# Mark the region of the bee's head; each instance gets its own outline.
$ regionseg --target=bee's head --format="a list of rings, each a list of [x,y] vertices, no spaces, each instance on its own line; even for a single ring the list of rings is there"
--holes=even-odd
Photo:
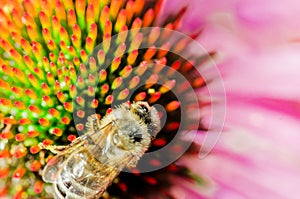
[[[131,104],[130,109],[134,114],[138,115],[139,118],[147,125],[149,134],[154,138],[158,132],[160,128],[160,121],[158,113],[155,107],[150,107],[148,103],[147,102],[139,101],[140,102],[135,102]]]
[[[113,137],[113,142],[120,148],[127,150],[136,149],[145,150],[149,145],[151,141],[157,134],[160,128],[160,122],[158,114],[155,108],[149,106],[147,102],[135,102],[131,104],[125,103],[123,104],[112,112],[112,115],[108,115],[109,117],[112,116],[114,119],[114,123],[113,125],[117,127],[115,133]]]

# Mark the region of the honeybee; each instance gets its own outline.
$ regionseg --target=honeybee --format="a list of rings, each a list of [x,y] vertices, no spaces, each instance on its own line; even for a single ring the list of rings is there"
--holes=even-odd
[[[124,103],[117,107],[109,114],[103,117],[100,122],[96,114],[88,117],[86,125],[87,133],[77,138],[69,146],[46,146],[40,144],[41,148],[50,150],[54,153],[58,153],[47,164],[43,170],[42,177],[45,182],[53,183],[54,195],[56,199],[66,198],[70,199],[85,198],[97,198],[101,197],[107,188],[112,182],[115,177],[126,167],[130,168],[136,166],[138,161],[148,148],[153,138],[155,137],[160,127],[160,121],[157,111],[154,107],[150,107],[147,102],[135,102],[131,104]]]

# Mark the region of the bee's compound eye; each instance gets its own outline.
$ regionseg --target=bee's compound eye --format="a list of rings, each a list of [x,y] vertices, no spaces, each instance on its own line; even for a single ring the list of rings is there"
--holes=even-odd
[[[141,142],[142,138],[142,134],[135,134],[134,137],[134,142]]]
[[[141,104],[139,105],[144,112],[148,112],[149,110],[147,106],[143,104]]]

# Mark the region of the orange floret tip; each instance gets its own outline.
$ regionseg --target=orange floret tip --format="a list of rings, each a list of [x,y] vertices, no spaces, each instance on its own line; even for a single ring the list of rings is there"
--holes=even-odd
[[[35,146],[31,146],[30,149],[31,154],[35,154],[39,152],[41,150],[39,146],[37,145],[33,145]]]
[[[15,137],[16,141],[20,142],[25,140],[26,139],[26,135],[23,134],[23,133],[19,133],[15,135]]]
[[[24,167],[20,167],[18,168],[14,171],[13,176],[15,178],[22,178],[26,172],[26,169]]]
[[[53,141],[49,139],[44,139],[46,140],[43,140],[42,144],[43,142],[43,145],[47,146],[53,144]]]
[[[27,132],[27,136],[32,138],[38,136],[40,133],[38,131],[32,130]]]
[[[72,134],[71,134],[67,136],[67,140],[71,142],[76,139],[76,136]]]
[[[20,158],[24,157],[27,153],[27,149],[23,147],[20,147],[16,149],[14,153],[14,157],[19,158]]]
[[[29,169],[34,172],[38,171],[41,167],[42,166],[40,162],[37,160],[35,160],[30,164]]]
[[[35,182],[34,187],[34,191],[37,195],[38,194],[42,193],[44,184],[41,180],[39,180]]]

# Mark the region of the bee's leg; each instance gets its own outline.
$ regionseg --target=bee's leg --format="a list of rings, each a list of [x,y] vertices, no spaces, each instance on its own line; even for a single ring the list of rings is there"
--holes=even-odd
[[[39,145],[40,149],[50,150],[52,153],[56,154],[61,152],[70,146],[63,146],[49,145],[45,145],[42,143],[37,144]]]
[[[45,163],[45,153],[46,152],[42,151],[39,153],[40,158],[40,162],[43,166]]]
[[[138,162],[137,160],[135,161],[131,161],[128,163],[127,168],[132,169],[130,168],[135,168]]]
[[[98,118],[97,114],[94,114],[90,116],[87,119],[87,121],[86,126],[88,130],[93,132],[95,131],[99,131],[100,129],[100,122]]]
[[[86,137],[86,135],[81,135],[83,136],[80,136],[73,140],[70,144],[70,146],[73,146],[81,142],[82,142],[82,139],[83,141]]]
[[[138,163],[139,158],[137,158],[133,157],[135,158],[131,159],[129,163],[127,164],[127,168],[130,168],[128,169],[136,167]]]

